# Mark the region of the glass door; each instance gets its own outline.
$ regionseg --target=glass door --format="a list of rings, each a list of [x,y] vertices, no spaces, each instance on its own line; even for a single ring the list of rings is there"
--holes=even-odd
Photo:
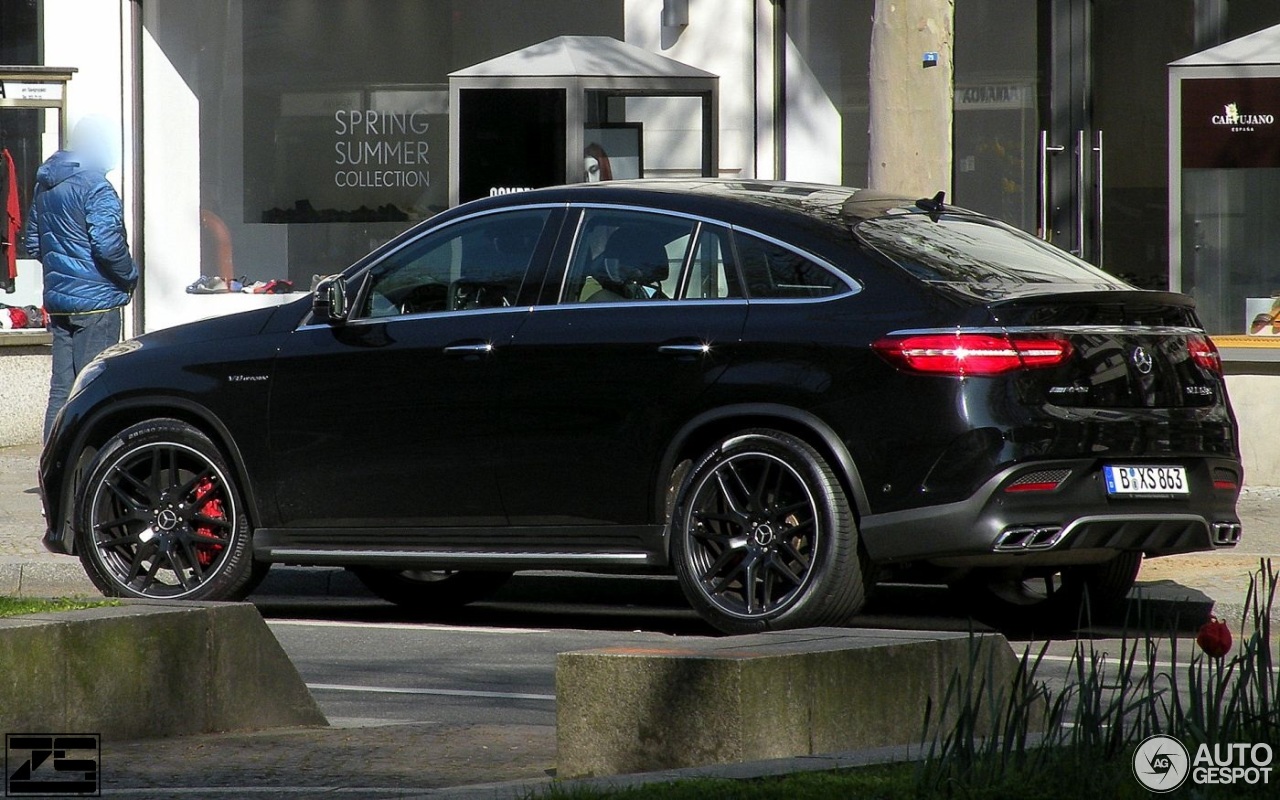
[[[1036,149],[1036,186],[1037,235],[1097,265],[1104,265],[1103,230],[1105,173],[1104,168],[1105,143],[1102,129],[1093,118],[1092,94],[1095,72],[1091,57],[1095,39],[1093,24],[1095,3],[1084,0],[1049,0],[1040,4],[1042,40],[1041,56],[1048,100],[1041,114]]]
[[[1205,46],[1211,46],[1222,32],[1211,14],[1196,12],[1207,4],[1193,0],[1161,0],[1157,3],[1128,0],[1092,0],[1088,14],[1091,113],[1081,126],[1092,131],[1100,148],[1094,160],[1097,181],[1089,188],[1100,201],[1092,220],[1097,227],[1085,235],[1097,264],[1143,288],[1167,288],[1169,264],[1168,203],[1168,64]]]

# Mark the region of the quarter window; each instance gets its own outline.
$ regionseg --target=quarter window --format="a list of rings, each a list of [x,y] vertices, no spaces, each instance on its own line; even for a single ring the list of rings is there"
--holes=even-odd
[[[440,231],[430,233],[392,254],[372,268],[369,286],[358,316],[378,318],[409,314],[506,307],[515,303],[550,211],[543,209],[494,214],[462,222]]]
[[[817,298],[835,295],[849,290],[847,284],[835,274],[796,252],[756,237],[739,233],[735,237],[739,261],[747,287],[749,297],[754,299],[795,298]]]

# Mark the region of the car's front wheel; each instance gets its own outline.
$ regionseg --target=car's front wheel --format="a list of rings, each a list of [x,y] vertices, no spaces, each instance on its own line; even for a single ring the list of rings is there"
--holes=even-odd
[[[120,433],[98,451],[88,468],[76,498],[76,549],[89,578],[107,596],[162,599],[230,600],[244,597],[263,573],[254,569],[248,514],[233,471],[212,441],[195,427],[174,419],[156,419],[134,425]]]
[[[843,487],[822,455],[807,443],[781,431],[753,429],[726,438],[704,455],[689,475],[677,501],[672,528],[672,550],[679,582],[692,605],[710,623],[726,633],[746,633],[767,630],[846,624],[863,607],[866,590],[866,562],[860,553],[856,524]]]

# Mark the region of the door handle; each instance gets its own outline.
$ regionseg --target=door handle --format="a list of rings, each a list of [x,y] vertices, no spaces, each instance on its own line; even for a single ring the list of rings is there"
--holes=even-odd
[[[444,355],[458,356],[465,357],[469,356],[474,357],[486,355],[490,353],[494,350],[493,344],[489,342],[473,342],[469,343],[457,343],[448,345],[443,348]]]
[[[679,357],[702,356],[709,354],[711,350],[710,344],[704,343],[674,343],[661,345],[657,348],[660,354]]]

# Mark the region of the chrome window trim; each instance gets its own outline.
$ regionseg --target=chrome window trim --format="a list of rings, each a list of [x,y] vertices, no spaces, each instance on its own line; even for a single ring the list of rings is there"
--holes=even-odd
[[[557,291],[554,304],[561,304],[568,287],[568,277],[577,256],[581,241],[581,235],[586,215],[581,208],[570,204],[570,212],[577,210],[577,219],[573,228],[571,245],[561,272],[561,283]]]
[[[704,225],[710,224],[698,218],[695,223],[682,261],[671,300],[678,301],[685,301],[690,276],[689,274],[695,251],[699,244],[700,238]],[[697,298],[701,299],[711,299],[709,298]]]

